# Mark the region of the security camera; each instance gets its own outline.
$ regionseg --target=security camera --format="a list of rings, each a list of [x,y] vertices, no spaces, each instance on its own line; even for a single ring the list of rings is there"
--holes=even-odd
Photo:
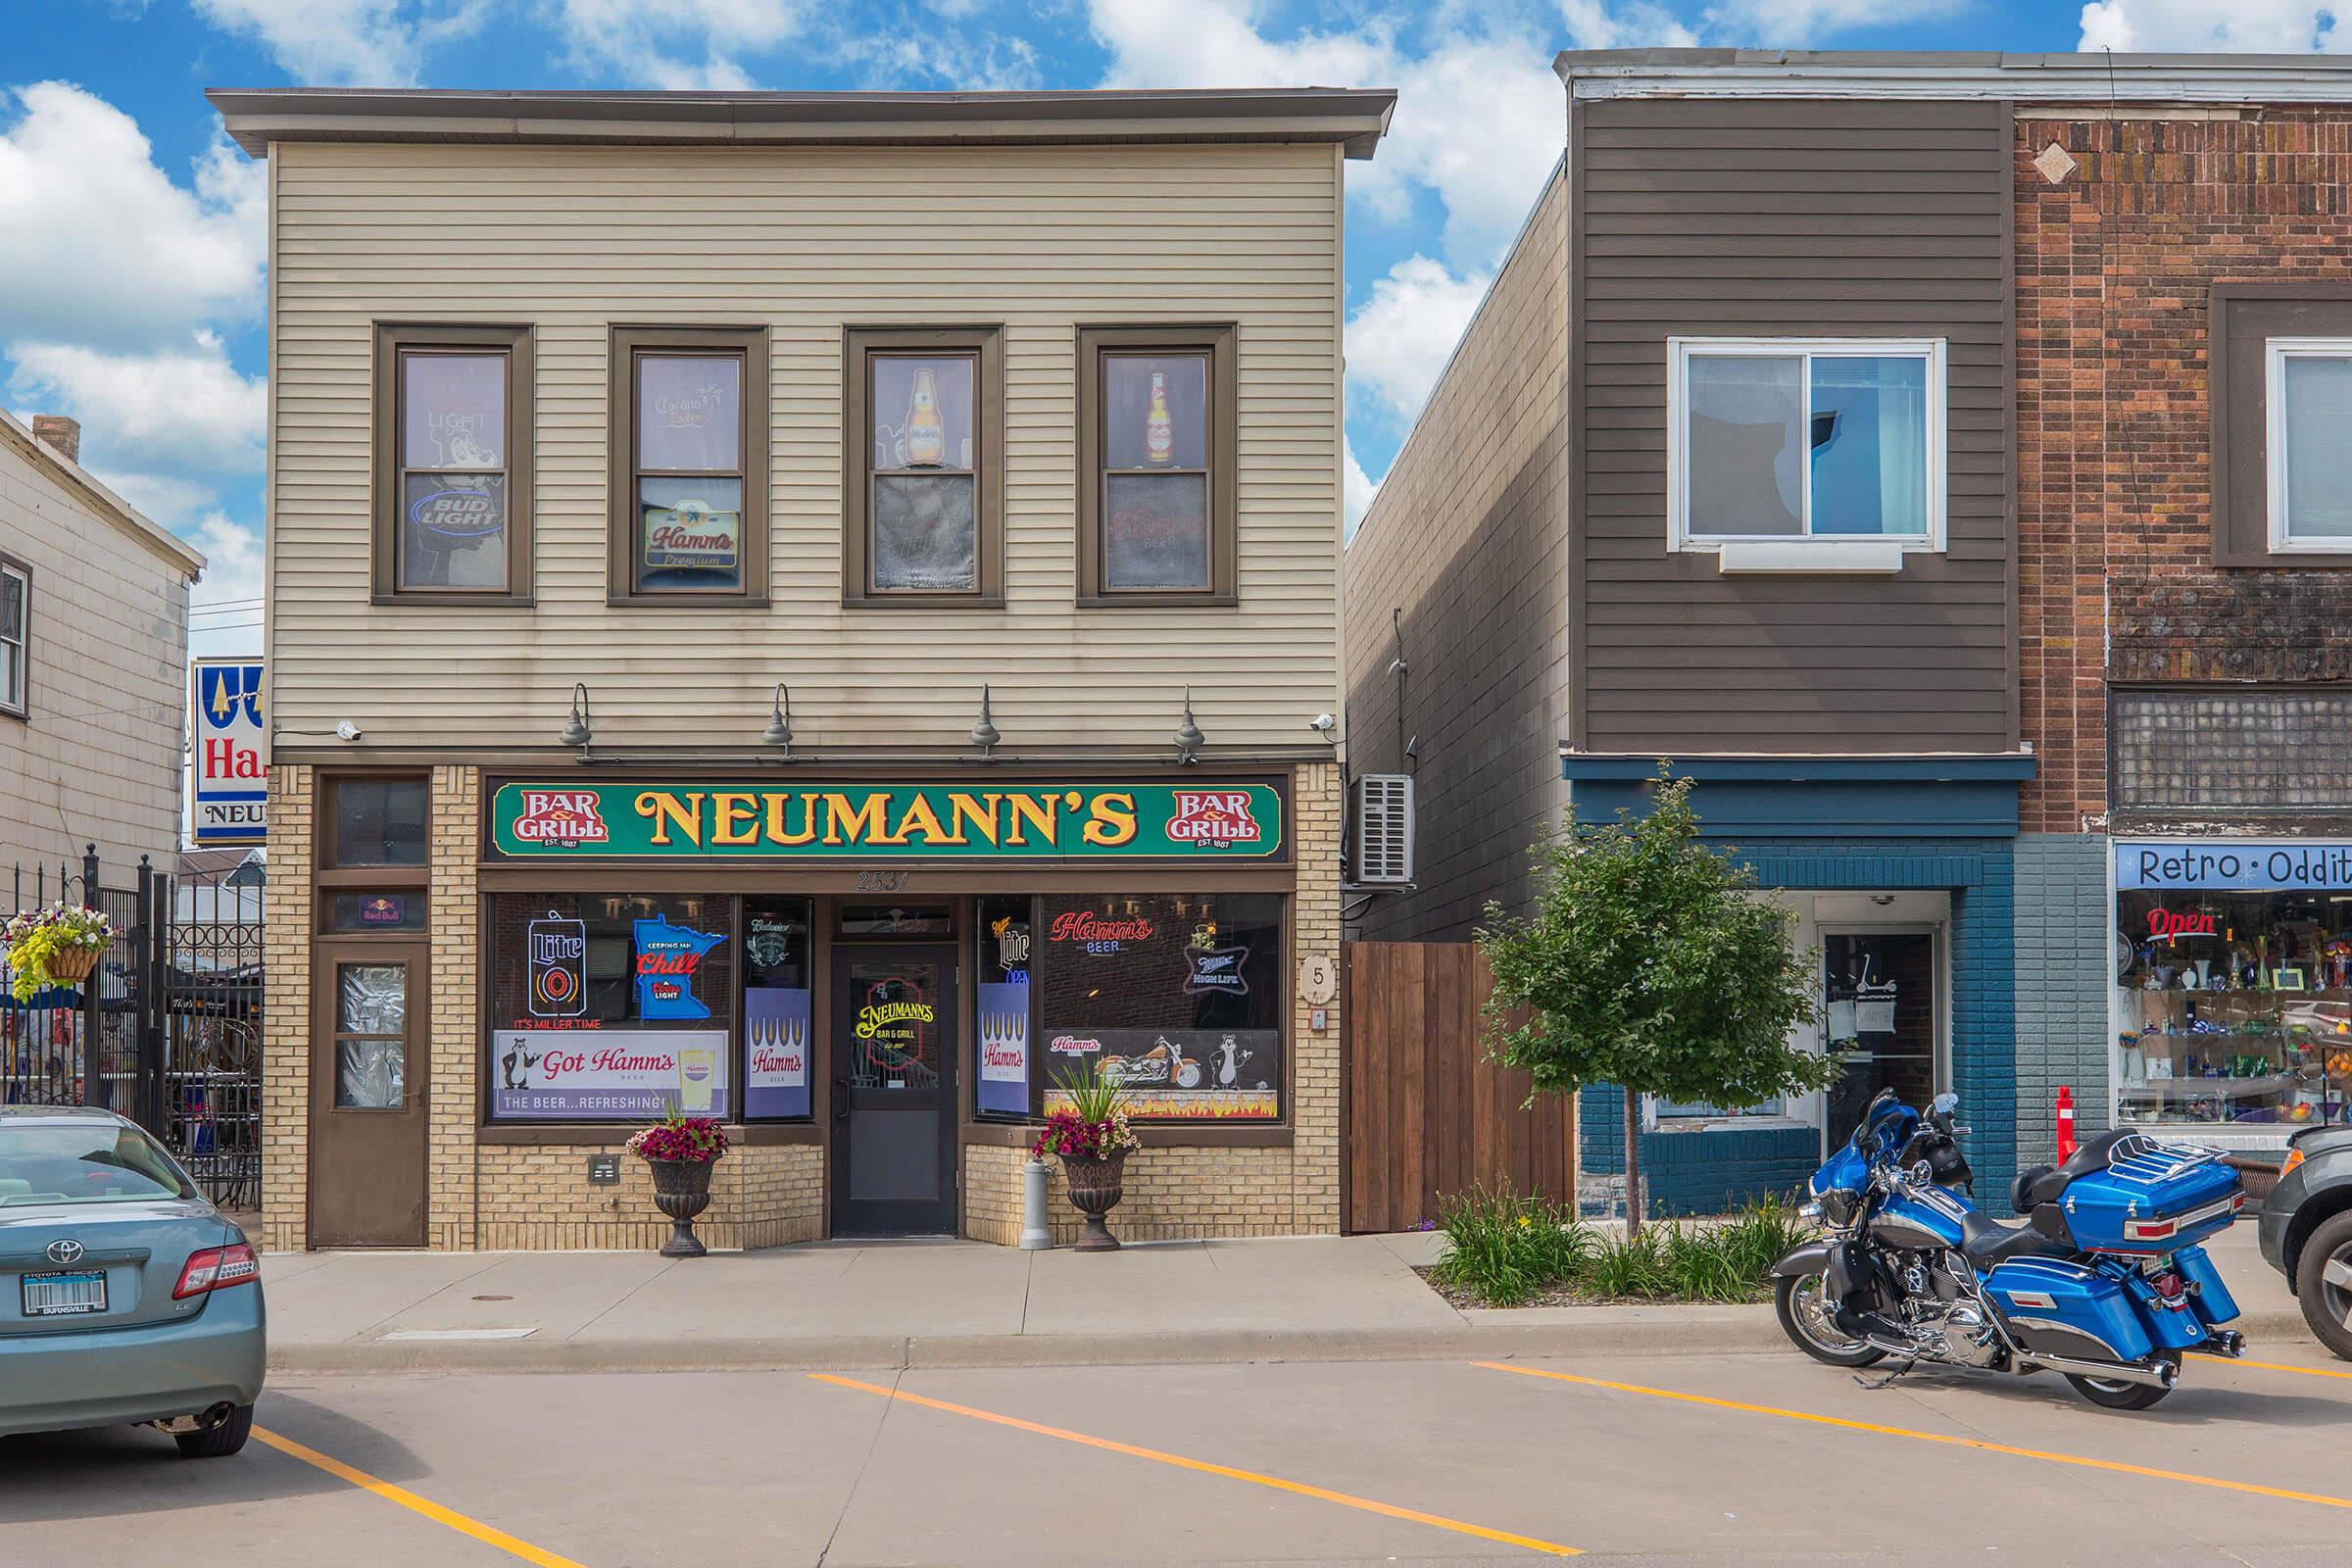
[[[334,732],[338,739],[348,743],[356,742],[362,739],[363,732],[360,726],[348,719],[337,722]]]
[[[1327,739],[1336,727],[1337,719],[1331,712],[1325,711],[1318,714],[1309,721],[1309,726]]]

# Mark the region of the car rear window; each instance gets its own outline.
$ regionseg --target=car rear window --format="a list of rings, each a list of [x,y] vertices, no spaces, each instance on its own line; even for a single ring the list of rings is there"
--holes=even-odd
[[[195,1191],[169,1155],[144,1133],[130,1127],[75,1123],[32,1123],[0,1121],[0,1207],[39,1204],[127,1201],[165,1198],[194,1198]]]

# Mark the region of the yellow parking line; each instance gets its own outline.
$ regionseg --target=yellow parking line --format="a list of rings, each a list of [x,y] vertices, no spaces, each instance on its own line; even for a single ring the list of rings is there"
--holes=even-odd
[[[1050,1426],[839,1376],[811,1372],[817,1381],[1096,1448],[1281,1491],[1377,1514],[1557,1556],[1579,1555],[1580,1549],[1300,1483]]]
[[[1861,1421],[1530,1367],[1477,1361],[1481,1368],[1636,1395],[2027,1458],[2065,1465],[2176,1482],[2219,1490],[2352,1509],[2352,1498],[2301,1492],[2079,1455],[2015,1446],[1983,1440]]]
[[[584,1568],[576,1561],[543,1549],[275,1433],[256,1425],[250,1435],[266,1445],[389,1501],[540,1568]]]
[[[2352,1380],[2352,1371],[2251,1360],[2225,1356],[2203,1356],[2221,1364],[2331,1379]],[[2203,1352],[2189,1352],[2201,1356]]]

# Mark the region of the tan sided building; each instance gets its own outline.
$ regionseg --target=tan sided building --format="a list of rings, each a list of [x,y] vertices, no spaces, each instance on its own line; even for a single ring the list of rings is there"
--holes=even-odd
[[[1371,156],[1394,103],[1386,91],[931,95],[215,92],[230,133],[270,172],[270,706],[272,739],[265,1228],[270,1247],[648,1248],[667,1234],[638,1160],[598,1161],[671,1102],[730,1124],[703,1234],[717,1247],[906,1232],[1015,1240],[1023,1154],[1059,1067],[1114,1062],[1151,1117],[1115,1224],[1131,1239],[1327,1231],[1339,1226],[1339,1013],[1301,972],[1337,958],[1341,766],[1325,714],[1338,710],[1343,161]]]

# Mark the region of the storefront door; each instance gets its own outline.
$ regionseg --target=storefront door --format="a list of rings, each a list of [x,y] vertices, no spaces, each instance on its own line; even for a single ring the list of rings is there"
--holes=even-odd
[[[953,944],[844,946],[835,949],[833,981],[832,1166],[832,1233],[837,1236],[940,1235],[956,1231],[956,948]]]
[[[424,1244],[427,1130],[425,1043],[427,952],[422,944],[371,941],[319,943],[311,1082],[309,1233],[315,1247],[420,1247]]]
[[[1824,931],[1820,934],[1830,1048],[1842,1055],[1845,1076],[1828,1092],[1827,1147],[1838,1149],[1850,1138],[1864,1110],[1880,1090],[1891,1088],[1905,1103],[1923,1111],[1941,1087],[1941,988],[1937,974],[1936,938],[1933,931]]]

